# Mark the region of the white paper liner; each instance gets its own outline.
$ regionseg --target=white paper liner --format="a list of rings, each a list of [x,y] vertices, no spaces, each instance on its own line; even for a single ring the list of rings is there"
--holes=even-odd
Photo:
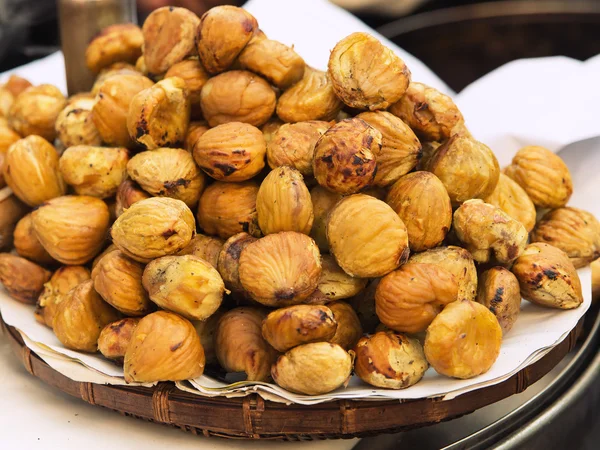
[[[469,128],[477,138],[491,146],[502,165],[506,165],[521,146],[540,144],[557,151],[569,143],[600,134],[600,129],[591,113],[600,102],[600,85],[595,80],[600,72],[600,57],[595,57],[585,63],[560,57],[516,61],[503,66],[469,86],[455,98],[465,117]],[[237,383],[228,386],[207,376],[177,384],[180,389],[206,396],[224,395],[229,397],[242,396],[254,391],[268,399],[287,403],[314,404],[337,399],[396,399],[401,400],[436,397],[453,398],[464,393],[501,382],[545,355],[568,335],[591,304],[591,270],[585,269],[579,271],[584,291],[584,303],[577,309],[566,311],[546,309],[523,301],[521,314],[512,330],[505,336],[498,360],[487,373],[468,380],[457,380],[441,376],[430,368],[421,382],[407,389],[395,391],[369,387],[354,376],[347,387],[325,395],[315,396],[295,395],[269,383]],[[329,52],[340,39],[356,30],[370,32],[392,48],[407,62],[415,80],[423,82],[450,94],[451,90],[420,61],[383,38],[350,14],[323,0],[289,0],[282,2],[251,0],[246,6],[258,19],[261,27],[270,37],[291,45],[314,67],[326,69]],[[98,356],[67,350],[49,329],[35,321],[32,307],[18,303],[0,290],[0,311],[5,322],[19,330],[26,344],[52,367],[66,376],[75,380],[111,384],[124,384],[122,369]],[[570,203],[600,216],[600,202],[595,200],[600,190],[600,179],[597,174],[600,163],[600,139],[573,144],[559,153],[570,167],[576,190]],[[35,84],[51,83],[66,91],[62,53],[58,53],[11,71],[27,78]],[[1,74],[0,83],[9,75]]]

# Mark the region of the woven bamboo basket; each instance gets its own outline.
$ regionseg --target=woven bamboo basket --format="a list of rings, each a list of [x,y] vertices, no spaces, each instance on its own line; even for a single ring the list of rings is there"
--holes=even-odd
[[[402,402],[396,401],[360,401],[344,400],[309,406],[293,404],[289,405],[267,401],[255,393],[243,398],[203,397],[178,390],[173,383],[161,383],[152,388],[113,386],[73,381],[54,370],[26,346],[17,330],[5,324],[0,318],[0,324],[5,330],[13,350],[28,372],[45,383],[93,405],[101,406],[118,412],[124,415],[172,426],[197,435],[212,436],[233,439],[308,440],[363,437],[386,433],[392,433],[426,426],[456,418],[525,390],[555,367],[574,346],[583,327],[583,318],[565,339],[540,360],[525,368],[501,383],[464,394],[452,400],[422,399]]]

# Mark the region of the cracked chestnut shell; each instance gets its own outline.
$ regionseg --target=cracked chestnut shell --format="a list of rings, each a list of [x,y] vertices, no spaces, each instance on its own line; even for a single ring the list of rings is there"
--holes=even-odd
[[[92,111],[92,118],[95,126],[103,141],[109,146],[128,147],[132,146],[132,142],[128,131],[127,124],[130,103],[139,92],[151,87],[154,83],[148,78],[140,74],[119,74],[110,77],[100,85]]]
[[[303,78],[305,67],[305,61],[295,52],[293,48],[274,40],[263,38],[253,38],[240,53],[238,60],[242,68],[252,71],[261,75],[271,83],[280,89],[286,89]]]
[[[190,209],[182,201],[166,197],[154,197],[139,201],[123,212],[114,223],[111,229],[112,242],[128,256],[138,261],[146,263],[163,256],[177,253],[187,246],[195,234],[195,224],[194,217]]]
[[[500,171],[497,159],[487,146],[469,137],[460,135],[454,135],[438,148],[430,159],[426,169],[436,175],[442,182],[446,188],[453,204],[459,204],[474,198],[485,198],[492,194],[498,183]]]
[[[317,287],[322,269],[320,256],[318,248],[313,240],[307,236],[297,232],[289,231],[268,235],[246,246],[241,253],[239,265],[239,275],[241,283],[244,289],[249,292],[253,299],[267,306],[275,307],[286,306],[300,303],[308,297]]]
[[[479,278],[479,283],[477,301],[487,307],[496,317],[502,329],[503,335],[507,333],[512,328],[520,313],[521,295],[518,281],[514,274],[507,269],[502,267],[494,267],[482,273]]]
[[[89,261],[101,251],[106,239],[110,220],[108,207],[103,201],[94,197],[84,196],[61,196],[48,201],[32,212],[32,220],[35,233],[41,244],[52,257],[63,264],[74,265],[84,264]]]
[[[501,173],[496,187],[492,194],[484,199],[485,202],[496,206],[514,219],[522,223],[529,233],[534,228],[536,221],[536,208],[526,192],[513,180],[503,173]]]
[[[116,193],[115,210],[116,217],[119,217],[125,210],[138,201],[150,198],[149,194],[139,187],[139,185],[130,179],[125,179],[119,186]]]
[[[297,169],[303,176],[311,176],[313,173],[313,157],[316,143],[319,139],[330,127],[331,123],[323,121],[308,121],[281,125],[273,134],[267,145],[267,159],[269,166],[273,169],[282,166],[288,166]]]
[[[318,141],[315,147],[313,163],[313,171],[316,179],[320,185],[332,191],[344,194],[351,194],[357,192],[373,183],[377,169],[376,156],[380,152],[382,143],[382,134],[360,118],[345,119],[328,129]]]
[[[43,291],[38,297],[36,309],[36,315],[42,319],[42,323],[51,328],[52,327],[58,304],[62,302],[70,291],[81,283],[90,279],[90,271],[86,268],[82,266],[62,266],[53,273],[49,281],[44,284]]]
[[[205,132],[196,142],[193,149],[193,157],[200,168],[215,180],[237,182],[248,180],[258,174],[263,168],[265,164],[266,144],[262,133],[258,128],[246,123],[232,122],[217,126]]]
[[[256,204],[259,187],[255,181],[250,180],[238,183],[214,182],[206,188],[200,199],[197,213],[198,225],[206,234],[213,235],[226,239],[240,232],[246,232],[258,237],[261,233],[258,224]]]
[[[221,304],[225,290],[223,281],[220,275],[212,265],[204,260],[194,255],[184,255],[182,256],[165,256],[154,260],[148,264],[144,270],[142,282],[144,287],[149,294],[150,299],[161,308],[175,312],[191,320],[205,320],[215,312]]]
[[[196,36],[196,45],[200,59],[210,74],[215,74],[225,71],[230,67],[258,30],[258,24],[256,20],[250,13],[239,7],[228,5],[222,5],[211,8],[201,17]]]
[[[42,291],[44,284],[50,279],[51,273],[40,266],[19,256],[7,253],[0,253],[0,281],[11,297],[23,303],[34,304]]]
[[[113,360],[119,364],[123,363],[126,350],[131,340],[134,331],[140,320],[139,318],[125,318],[109,324],[103,328],[98,339],[98,349],[105,358]]]
[[[455,246],[449,246],[435,248],[419,253],[413,254],[409,259],[409,263],[424,263],[437,265],[453,274],[458,284],[458,300],[462,299],[475,300],[478,287],[478,281],[477,270],[472,256],[468,250]]]
[[[219,363],[227,372],[246,372],[248,381],[269,381],[271,366],[275,361],[277,353],[262,336],[261,326],[266,315],[261,309],[249,307],[239,307],[225,313],[218,322],[215,338],[215,351]]]
[[[185,248],[178,253],[179,256],[190,254],[198,257],[209,263],[217,270],[218,257],[225,242],[218,238],[201,234],[196,234],[196,235]]]
[[[502,264],[509,264],[521,255],[527,243],[528,237],[527,231],[521,223],[511,217],[496,206],[485,203],[481,200],[469,200],[456,210],[454,214],[454,230],[458,239],[464,244],[466,249],[470,251],[474,259],[479,262],[487,262],[493,259]]]
[[[185,81],[178,77],[170,77],[162,80],[138,93],[132,98],[127,115],[127,128],[131,139],[138,144],[150,150],[172,146],[183,142],[185,138],[190,119],[191,107],[188,90]]]
[[[110,323],[119,319],[119,313],[102,299],[94,289],[92,280],[87,280],[74,287],[57,306],[52,327],[57,337],[64,346],[69,349],[93,353],[98,350],[98,339],[102,329]]]
[[[136,25],[132,23],[119,24],[111,25],[102,29],[89,43],[85,53],[86,65],[93,73],[98,73],[104,68],[116,62],[126,62],[134,64],[142,53],[142,47],[144,40],[141,29]]]
[[[464,121],[462,114],[450,97],[423,83],[411,82],[406,91],[399,101],[390,106],[389,111],[400,118],[422,138],[429,141],[437,141],[450,138],[456,126]]]
[[[521,256],[515,261],[512,270],[519,282],[522,297],[531,302],[543,306],[559,309],[571,309],[579,307],[583,301],[582,289],[580,279],[572,262],[563,251],[551,245],[544,243],[532,243],[527,246]]]
[[[452,224],[452,205],[447,192],[442,182],[432,172],[418,171],[401,177],[391,188],[387,195],[386,202],[392,207],[407,226],[409,244],[412,251],[421,251],[438,246],[445,238]]]
[[[284,308],[278,309],[270,313],[262,322],[262,334],[266,341],[279,352],[284,352],[299,345],[312,342],[329,341],[335,334],[338,325],[331,310],[327,306],[315,305],[295,305]]]
[[[356,194],[342,199],[330,212],[327,227],[327,236],[331,252],[342,269],[351,276],[366,278],[380,277],[390,272],[407,260],[409,254],[407,229],[403,222],[390,206],[380,200],[364,194]]]
[[[502,330],[495,316],[484,306],[478,303],[467,300],[452,302],[436,317],[428,328],[425,340],[424,349],[427,360],[438,373],[451,377],[462,379],[472,378],[488,371],[494,363],[499,355],[502,338]]]
[[[94,97],[88,98],[82,97],[68,103],[66,107],[59,113],[55,125],[57,137],[66,148],[77,145],[84,145],[97,146],[101,145],[102,140],[93,121],[92,115],[92,111],[95,101]]]
[[[67,189],[59,170],[59,157],[57,151],[50,143],[40,136],[33,135],[22,139],[11,145],[6,153],[3,169],[4,178],[7,184],[18,198],[30,206],[37,206],[48,200],[63,195]]]
[[[544,208],[559,208],[565,206],[572,195],[573,187],[571,175],[567,166],[560,157],[544,147],[536,146],[529,146],[520,149],[514,157],[511,164],[504,169],[504,173],[522,187],[537,207]]]
[[[206,183],[205,175],[196,165],[192,156],[189,152],[183,149],[167,148],[161,148],[154,150],[137,153],[127,164],[127,174],[145,191],[155,196],[172,198],[180,200],[191,208],[197,204]]]
[[[40,264],[54,264],[56,262],[48,253],[44,248],[37,237],[34,230],[31,214],[27,214],[18,222],[14,230],[13,242],[15,249],[19,255],[30,260]]]
[[[600,223],[593,215],[586,211],[575,207],[563,207],[547,212],[535,227],[531,235],[531,242],[543,242],[555,246],[567,254],[576,268],[584,267],[600,256]]]
[[[129,151],[125,148],[119,148],[97,147],[83,145],[68,147],[63,153],[59,162],[60,173],[67,184],[73,187],[76,193],[80,195],[87,195],[102,198],[107,198],[115,195],[119,186],[127,177],[127,167],[129,159]]]
[[[22,136],[36,135],[40,136],[49,141],[53,141],[56,137],[55,124],[57,117],[66,104],[66,99],[57,87],[49,84],[42,84],[37,86],[33,86],[28,88],[16,97],[10,109],[8,116],[9,126]]]
[[[203,115],[211,127],[232,122],[243,122],[258,127],[267,122],[272,116],[276,106],[276,95],[272,87],[262,78],[248,71],[232,70],[218,75],[208,80],[202,89],[200,101]]]
[[[142,316],[152,311],[154,307],[142,285],[143,264],[130,259],[120,251],[116,250],[105,254],[94,267],[91,274],[95,289],[106,302],[127,316]]]
[[[422,263],[408,263],[382,278],[377,288],[375,296],[377,314],[381,322],[389,328],[399,332],[415,333],[424,331],[446,305],[458,299],[458,284],[453,274],[439,266]]]
[[[338,193],[332,192],[318,185],[310,190],[314,219],[310,235],[318,245],[322,252],[329,252],[329,245],[327,238],[326,230],[329,213],[342,197],[342,195]]]
[[[376,154],[377,162],[377,171],[374,182],[378,186],[386,187],[391,185],[403,176],[415,168],[422,154],[421,145],[414,133],[403,121],[386,111],[373,111],[359,114],[357,117],[363,120],[380,132],[382,136],[381,147],[380,151]]]
[[[314,217],[310,193],[304,183],[303,176],[295,169],[283,165],[271,171],[262,182],[258,191],[256,199],[256,206],[258,221],[261,230],[265,235],[285,231],[295,231],[309,235],[313,223]]]
[[[417,339],[391,331],[382,331],[373,335],[364,337],[360,340],[354,349],[356,355],[355,360],[355,373],[363,381],[373,386],[392,389],[404,389],[413,385],[420,381],[429,366],[421,344]]]
[[[350,304],[343,301],[337,301],[327,304],[327,306],[332,312],[334,318],[338,325],[334,336],[328,341],[339,345],[346,350],[352,350],[364,333],[358,316]]]
[[[145,65],[149,73],[156,75],[164,74],[170,67],[195,52],[195,35],[200,22],[199,18],[192,12],[184,8],[170,6],[156,9],[148,16],[144,22],[142,29],[144,41],[143,53]]]
[[[390,49],[379,42],[375,37],[363,32],[357,32],[349,35],[337,43],[330,55],[328,66],[328,72],[331,78],[336,95],[347,105],[353,108],[375,110],[386,109],[401,98],[407,89],[410,81],[411,74],[404,61]]]
[[[245,297],[247,294],[242,285],[239,276],[239,262],[241,253],[245,247],[258,239],[246,233],[242,232],[230,237],[223,246],[219,254],[217,267],[220,274],[224,281],[226,288],[230,290],[234,295]]]
[[[291,392],[310,395],[318,395],[330,392],[344,385],[350,377],[353,366],[352,356],[339,345],[326,342],[316,342],[298,346],[290,350],[286,354],[279,357],[277,361],[272,367],[271,374],[275,382],[283,388]]]
[[[124,362],[124,377],[127,382],[181,381],[200,377],[204,371],[205,361],[204,351],[197,333],[192,323],[176,314],[165,311],[158,311],[142,318],[135,329],[125,353]]]
[[[334,120],[342,108],[342,103],[335,94],[332,83],[327,73],[306,66],[302,79],[283,92],[277,102],[276,112],[278,117],[285,122],[297,122],[313,120],[320,120],[327,121]]]

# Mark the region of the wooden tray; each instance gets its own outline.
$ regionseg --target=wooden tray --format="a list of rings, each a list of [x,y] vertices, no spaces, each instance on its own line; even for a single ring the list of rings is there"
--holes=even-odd
[[[417,428],[456,418],[525,390],[555,367],[574,346],[583,326],[583,318],[567,337],[543,358],[501,383],[464,394],[452,400],[423,399],[401,402],[393,400],[381,401],[359,401],[345,400],[309,406],[284,404],[266,401],[256,394],[242,398],[228,399],[223,397],[209,398],[195,395],[178,390],[173,383],[161,383],[153,388],[115,386],[76,382],[55,371],[25,345],[17,330],[5,324],[0,317],[0,324],[5,330],[15,354],[20,359],[27,371],[49,385],[91,404],[108,408],[124,415],[173,426],[195,434],[236,439],[306,440],[362,437]]]

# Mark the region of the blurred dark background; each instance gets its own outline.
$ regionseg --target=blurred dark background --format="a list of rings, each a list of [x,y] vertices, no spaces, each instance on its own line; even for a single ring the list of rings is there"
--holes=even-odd
[[[583,60],[600,53],[600,2],[593,0],[570,0],[556,1],[534,0],[501,1],[445,0],[334,0],[342,6],[352,5],[352,12],[402,47],[422,60],[454,89],[458,91],[471,82],[504,63],[518,58],[557,55],[565,55]],[[59,48],[59,38],[55,0],[0,0],[0,73],[51,53]],[[168,4],[185,6],[201,14],[205,9],[220,3],[244,4],[242,1],[194,0],[138,0],[138,16],[141,23],[150,9]]]

